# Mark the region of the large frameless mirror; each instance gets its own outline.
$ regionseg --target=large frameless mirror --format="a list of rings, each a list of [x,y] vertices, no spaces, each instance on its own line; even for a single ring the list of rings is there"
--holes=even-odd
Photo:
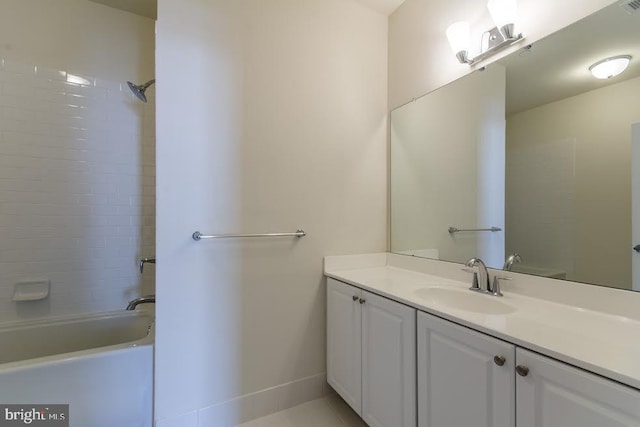
[[[477,71],[391,112],[391,252],[457,262],[479,255],[491,268],[508,268],[518,272],[640,291],[640,253],[633,248],[640,244],[640,12],[631,13],[618,2],[542,40],[523,48],[482,70]],[[589,69],[597,61],[616,56],[631,56],[630,64],[622,74],[608,79],[596,79]],[[504,267],[505,259],[516,252],[523,261]]]

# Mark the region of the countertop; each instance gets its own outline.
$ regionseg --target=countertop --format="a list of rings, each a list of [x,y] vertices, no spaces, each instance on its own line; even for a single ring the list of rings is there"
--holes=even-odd
[[[553,295],[544,299],[528,296],[504,286],[502,298],[470,291],[471,275],[467,281],[460,280],[460,275],[442,276],[445,269],[435,268],[436,275],[428,272],[435,262],[427,260],[422,267],[419,261],[411,260],[411,264],[420,266],[419,271],[408,269],[398,254],[375,254],[363,256],[325,257],[325,275],[360,288],[506,341],[606,377],[640,390],[640,320],[622,315],[553,301]],[[434,288],[444,289],[445,296],[460,295],[465,307],[449,304],[446,299],[432,298]],[[519,287],[526,286],[527,276],[517,275],[520,281]],[[491,310],[492,314],[482,313],[484,304]],[[597,289],[599,299],[607,290]],[[559,301],[561,293],[567,291],[558,286]],[[629,292],[631,298],[636,298],[635,294]],[[612,290],[614,296],[620,296]]]

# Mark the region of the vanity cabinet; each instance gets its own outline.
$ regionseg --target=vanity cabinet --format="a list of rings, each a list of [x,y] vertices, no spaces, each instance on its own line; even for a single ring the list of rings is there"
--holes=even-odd
[[[505,342],[420,311],[417,324],[418,372],[418,427],[443,427],[462,426],[485,427],[513,427],[515,418],[515,346]]]
[[[516,356],[519,375],[516,375],[516,418],[518,427],[640,427],[640,392],[634,389],[596,375],[518,347]]]
[[[640,427],[640,395],[639,391],[547,357],[534,353],[481,333],[419,311],[417,328],[418,370],[418,427],[478,426],[483,427],[635,427]]]
[[[327,381],[336,391],[364,420],[370,427],[416,427],[416,310],[396,302],[329,278],[327,282]]]

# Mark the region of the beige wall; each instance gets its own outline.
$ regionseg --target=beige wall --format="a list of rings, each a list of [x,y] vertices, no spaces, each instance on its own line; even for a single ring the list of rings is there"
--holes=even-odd
[[[492,22],[486,7],[486,0],[453,0],[443,1],[421,0],[408,0],[391,15],[389,23],[389,104],[392,109],[458,78],[470,72],[470,67],[459,63],[452,52],[446,38],[445,31],[450,24],[459,20],[466,20],[470,22],[473,31],[479,41],[479,34],[493,26]],[[612,3],[612,0],[568,0],[560,3],[556,0],[519,0],[520,30],[525,34],[526,42],[533,42],[574,22]],[[507,54],[522,45],[516,45],[502,53]]]
[[[325,372],[325,289],[322,268],[322,256],[386,250],[387,17],[349,0],[284,0],[275,2],[259,0],[159,0],[157,68],[159,82],[174,82],[158,86],[158,175],[156,403],[156,417],[166,425],[189,426],[199,416],[202,426],[211,414],[210,404]],[[190,236],[196,229],[208,233],[293,231],[300,226],[309,234],[301,239],[287,238],[193,242]]]
[[[0,9],[5,12],[0,13],[0,58],[91,76],[113,81],[146,81],[154,75],[155,20],[150,19],[84,0],[1,0]]]
[[[572,198],[573,211],[569,222],[573,227],[571,238],[572,247],[564,249],[573,251],[574,267],[574,276],[569,278],[579,281],[605,284],[627,289],[631,288],[631,155],[631,124],[640,122],[640,77],[509,116],[507,120],[507,163],[521,151],[544,146],[544,150],[557,150],[557,158],[566,157],[563,146],[567,140],[575,140],[574,158],[564,160],[574,165],[574,170],[570,170],[573,189],[568,196]],[[526,251],[544,231],[531,226],[525,228],[532,236],[507,236],[507,249],[518,251],[527,257]],[[519,208],[509,204],[509,188],[507,188],[507,225],[511,221],[527,224],[534,223],[521,215],[516,218],[508,217]],[[566,220],[561,213],[556,211],[554,221]],[[563,187],[568,179],[560,179],[554,185]],[[537,180],[540,185],[544,185],[544,180]],[[550,192],[540,187],[539,192]],[[559,201],[563,205],[567,196]],[[550,224],[540,224],[546,228]]]
[[[504,260],[504,233],[449,233],[448,228],[452,226],[459,228],[485,228],[494,226],[504,229],[505,105],[505,67],[496,64],[482,72],[477,72],[391,112],[391,248],[393,252],[419,253],[426,249],[437,249],[441,260],[463,262],[475,256],[481,257],[488,266],[501,267]],[[465,125],[459,126],[462,119]]]

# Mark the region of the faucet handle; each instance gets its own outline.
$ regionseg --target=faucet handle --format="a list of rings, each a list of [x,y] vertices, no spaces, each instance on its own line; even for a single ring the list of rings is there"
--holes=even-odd
[[[469,273],[473,273],[472,286],[468,289],[475,291],[479,291],[480,289],[479,284],[478,275],[477,271],[473,268],[468,268],[467,267],[460,269],[463,271]]]
[[[512,280],[512,278],[511,277],[501,276],[496,275],[494,278],[492,287],[489,291],[492,295],[500,297],[504,296],[501,292],[500,285],[500,280]]]

